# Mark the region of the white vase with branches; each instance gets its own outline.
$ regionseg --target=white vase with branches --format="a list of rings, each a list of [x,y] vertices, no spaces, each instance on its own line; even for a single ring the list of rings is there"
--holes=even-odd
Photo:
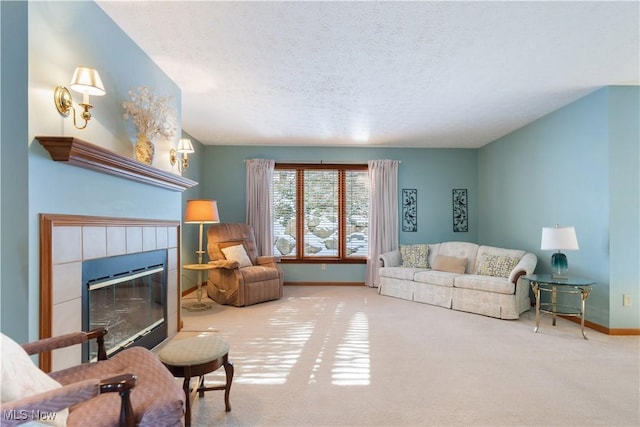
[[[131,119],[137,130],[137,141],[135,147],[135,156],[137,160],[150,165],[152,163],[155,152],[155,148],[152,139],[159,136],[167,138],[174,137],[176,130],[176,113],[171,104],[173,96],[156,96],[151,89],[145,86],[141,86],[136,91],[130,90],[129,92],[130,100],[122,103],[124,110],[125,108],[124,119]]]

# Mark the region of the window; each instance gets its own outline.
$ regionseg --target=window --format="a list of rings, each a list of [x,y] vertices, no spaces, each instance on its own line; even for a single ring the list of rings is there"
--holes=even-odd
[[[368,169],[366,165],[326,165],[276,164],[274,174],[273,190],[274,212],[274,254],[281,256],[284,261],[291,260],[310,262],[365,262],[368,248]]]

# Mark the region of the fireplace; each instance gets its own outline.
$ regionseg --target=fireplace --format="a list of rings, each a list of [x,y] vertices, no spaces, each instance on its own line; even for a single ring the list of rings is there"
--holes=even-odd
[[[104,340],[108,356],[134,345],[151,349],[167,338],[167,296],[166,291],[167,273],[166,268],[167,256],[166,249],[90,260],[82,262],[82,320],[85,331],[99,327],[103,327],[109,331]],[[82,361],[91,361],[97,358],[97,343],[91,342],[83,346]]]
[[[156,313],[161,311],[164,318],[167,339],[176,335],[180,324],[180,299],[179,252],[180,221],[166,220],[118,218],[56,214],[41,214],[40,317],[40,338],[46,338],[88,329],[83,312],[83,284],[91,280],[104,284],[107,276],[164,263],[164,277],[165,289],[159,291],[165,300],[163,310],[150,310]],[[47,372],[56,371],[77,365],[86,360],[90,351],[79,345],[42,353],[39,359],[40,368]],[[121,267],[113,271],[83,278],[83,263],[101,259],[116,259]],[[134,286],[130,285],[117,285],[133,296],[134,288],[137,296],[143,293],[153,296],[158,294],[157,287],[149,285]],[[164,253],[165,261],[147,260],[143,262],[121,263],[120,259],[129,259],[128,255],[152,256],[153,253]],[[115,335],[114,326],[110,325],[106,340]],[[147,323],[151,330],[162,329],[155,326],[155,320]],[[132,307],[107,311],[114,312],[133,311]],[[152,277],[143,280],[156,282],[156,278]],[[143,339],[135,344],[146,345]],[[150,335],[143,331],[140,336]],[[102,323],[110,321],[103,317]]]

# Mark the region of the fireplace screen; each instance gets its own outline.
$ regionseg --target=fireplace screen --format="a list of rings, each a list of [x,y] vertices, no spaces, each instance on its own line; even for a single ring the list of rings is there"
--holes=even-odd
[[[105,340],[105,345],[108,355],[132,345],[142,345],[150,349],[166,338],[166,304],[165,267],[164,260],[150,258],[141,254],[135,254],[122,257],[108,258],[83,262],[83,276],[85,276],[85,267],[90,271],[96,262],[99,267],[87,275],[100,275],[95,279],[85,281],[85,308],[82,313],[86,315],[86,323],[89,330],[99,327],[103,327],[108,330]],[[84,360],[95,360],[97,356],[97,344],[92,340],[83,355]],[[153,264],[132,269],[126,264],[149,263]],[[104,276],[102,270],[114,268],[114,272]]]

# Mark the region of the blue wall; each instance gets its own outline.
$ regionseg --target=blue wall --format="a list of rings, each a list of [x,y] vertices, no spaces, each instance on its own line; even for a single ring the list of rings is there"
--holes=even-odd
[[[525,249],[539,255],[538,272],[550,272],[550,253],[540,251],[541,227],[558,224],[575,226],[580,250],[568,253],[570,274],[591,278],[599,282],[587,302],[587,318],[595,323],[613,328],[637,328],[640,324],[637,305],[639,296],[638,251],[638,194],[639,168],[638,143],[638,88],[620,88],[601,89],[522,128],[484,147],[479,150],[479,238],[482,243]],[[631,294],[636,306],[622,308],[622,292]]]
[[[400,243],[438,242],[451,240],[474,241],[478,239],[478,222],[477,150],[468,149],[352,148],[320,147],[258,147],[206,146],[204,152],[204,167],[201,183],[203,197],[217,199],[222,222],[245,222],[245,200],[246,170],[244,161],[253,158],[273,159],[280,162],[293,161],[320,162],[329,163],[333,161],[346,162],[364,162],[375,159],[392,159],[401,161],[398,175],[399,189],[410,188],[418,190],[418,232],[399,232]],[[364,282],[365,265],[344,265],[328,264],[325,271],[318,264],[284,264],[285,280],[289,282]],[[453,188],[467,188],[469,198],[469,233],[452,232],[452,192]]]
[[[34,138],[38,135],[75,136],[132,158],[136,131],[123,117],[122,102],[128,98],[128,91],[142,85],[152,87],[156,93],[173,96],[177,108],[180,104],[180,90],[118,26],[94,2],[2,2],[2,72],[3,99],[15,99],[16,107],[3,108],[2,173],[2,198],[13,196],[11,203],[3,203],[2,244],[2,331],[21,342],[39,338],[39,214],[48,213],[176,220],[181,218],[181,194],[52,161],[47,153]],[[67,85],[77,65],[93,66],[99,71],[108,94],[102,97],[91,97],[93,118],[85,130],[74,130],[71,117],[61,118],[54,105],[52,93],[56,85]],[[169,170],[168,147],[176,142],[162,141],[156,144],[157,158],[153,166]],[[12,125],[8,136],[4,133],[8,123]],[[80,94],[72,92],[76,104]],[[15,44],[11,49],[4,42]],[[178,108],[178,127],[181,121]],[[10,228],[5,219],[11,220]]]
[[[640,327],[640,113],[640,87],[609,87],[607,91],[609,98],[609,194],[610,202],[609,206],[610,226],[609,234],[610,278],[610,323],[612,327]],[[632,301],[631,307],[622,307],[623,294],[630,294]]]
[[[3,65],[0,73],[1,93],[0,122],[2,123],[0,135],[1,182],[0,247],[0,294],[1,312],[0,325],[6,334],[26,340],[29,326],[24,316],[28,302],[28,225],[25,217],[28,207],[27,199],[28,189],[28,108],[27,89],[28,85],[27,10],[27,2],[0,2],[1,57]]]

